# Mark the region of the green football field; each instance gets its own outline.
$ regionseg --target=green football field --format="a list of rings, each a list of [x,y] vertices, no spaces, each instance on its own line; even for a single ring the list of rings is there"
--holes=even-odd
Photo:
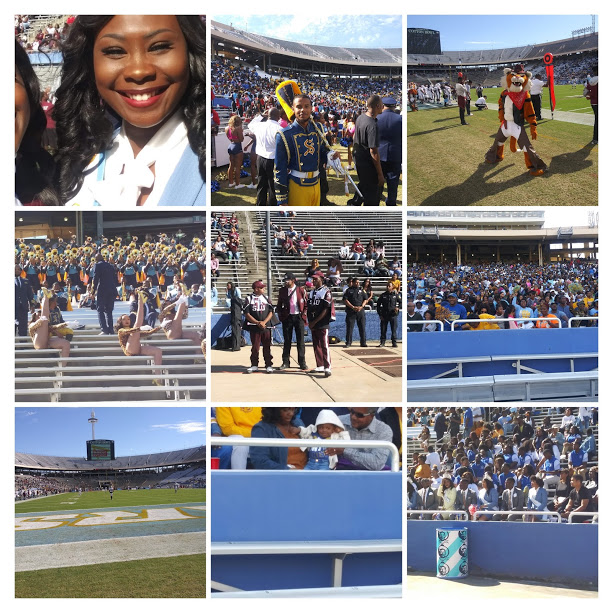
[[[179,503],[206,502],[206,489],[187,489],[180,489],[175,493],[174,489],[132,490],[115,490],[111,501],[109,493],[100,491],[77,493],[69,493],[46,497],[15,504],[15,513],[22,513],[79,509],[104,508],[129,506],[170,504]]]
[[[50,569],[15,573],[15,598],[205,598],[206,554],[191,555],[72,567]]]
[[[475,111],[466,119],[469,125],[463,126],[459,123],[459,109],[455,106],[407,113],[407,170],[404,178],[408,189],[407,200],[409,205],[440,206],[537,206],[598,205],[598,145],[591,145],[593,126],[551,119],[548,109],[542,111],[543,120],[537,127],[537,140],[532,141],[533,147],[549,167],[544,176],[534,177],[527,172],[522,151],[512,154],[506,141],[503,160],[494,165],[485,163],[484,156],[492,144],[499,126],[498,114],[496,110]],[[558,92],[559,103],[558,110],[570,110],[570,105],[577,105],[577,113],[584,112],[579,108],[586,103]],[[488,103],[497,103],[498,95],[487,89]]]
[[[593,110],[589,102],[583,95],[583,85],[578,84],[574,89],[569,85],[556,85],[554,89],[556,100],[554,115],[555,118],[555,111],[565,111],[592,114]],[[502,87],[484,89],[484,93],[487,97],[487,103],[497,103],[502,89]],[[542,117],[548,119],[551,117],[550,108],[549,89],[544,87],[542,97],[542,109],[547,109],[548,113]],[[471,98],[476,101],[476,93],[471,93]]]
[[[220,177],[227,177],[228,166],[212,168],[212,180],[219,180],[221,190],[211,194],[211,206],[255,206],[256,198],[256,190],[244,188],[237,190],[228,188],[228,180]],[[354,188],[349,181],[349,196],[345,196],[345,186],[344,177],[337,178],[335,172],[329,171],[328,176],[329,191],[327,195],[328,201],[337,206],[345,206],[348,199],[353,197],[355,193]],[[343,166],[347,166],[347,148],[337,145],[333,148],[340,153]],[[402,204],[402,180],[397,195],[398,205]],[[352,178],[357,186],[358,180],[356,169],[349,171]],[[250,177],[241,179],[242,183],[246,185],[252,181]],[[387,188],[383,189],[383,199],[387,198]],[[385,206],[384,199],[379,206]]]

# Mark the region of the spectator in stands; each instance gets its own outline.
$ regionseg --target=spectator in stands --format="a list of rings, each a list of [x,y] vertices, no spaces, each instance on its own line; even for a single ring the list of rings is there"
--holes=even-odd
[[[457,490],[453,484],[451,476],[448,472],[442,475],[441,485],[438,488],[437,494],[440,507],[444,510],[449,511],[456,509]],[[448,513],[442,513],[441,517],[446,520],[451,518],[452,514]]]
[[[215,410],[215,420],[221,436],[232,438],[250,438],[252,429],[255,424],[261,421],[262,417],[262,407],[217,407]],[[220,449],[227,449],[232,454],[226,467],[234,469],[244,470],[247,466],[249,447],[243,446],[234,446],[232,447],[224,446]]]
[[[459,483],[456,489],[456,502],[455,506],[456,510],[461,510],[470,513],[470,507],[474,505],[475,508],[478,503],[478,493],[468,486],[471,484],[470,471],[466,471],[459,480]]]
[[[309,426],[300,428],[300,438],[306,439],[339,440],[349,440],[349,436],[335,412],[329,409],[322,409],[317,416],[316,423]],[[326,455],[326,447],[307,447],[305,450],[307,454],[308,460],[304,470],[330,470],[335,469],[338,462],[337,455]]]
[[[53,159],[42,145],[42,139],[47,123],[45,115],[40,103],[40,88],[38,80],[27,54],[16,40],[15,45],[15,205],[59,205],[59,201],[52,182],[55,166]]]
[[[573,470],[575,474],[581,474],[584,479],[587,470],[588,456],[587,452],[582,451],[580,440],[575,440],[573,444],[573,449],[568,456],[568,464]]]
[[[204,205],[205,192],[203,188],[206,152],[205,125],[205,107],[209,89],[205,86],[207,71],[205,26],[199,15],[137,16],[125,15],[107,16],[79,15],[71,26],[69,35],[63,46],[62,80],[57,92],[55,112],[59,149],[58,158],[61,199],[66,204],[87,204],[160,205],[181,203],[185,205]],[[134,61],[147,53],[149,41],[143,34],[162,30],[173,40],[171,46],[163,56],[152,58],[145,81],[135,84],[130,71],[134,70]],[[94,61],[94,49],[104,35],[118,35],[124,38],[124,52],[129,38],[132,53],[125,53],[121,63],[103,55]],[[122,130],[115,132],[107,106],[122,120]],[[135,97],[151,99],[153,94],[160,95],[160,104],[145,104],[146,100],[125,101]],[[84,95],[74,96],[77,89]],[[95,154],[97,163],[90,164]]]
[[[251,434],[252,439],[263,438],[275,438],[298,439],[300,430],[296,421],[296,409],[292,407],[281,408],[277,407],[264,407],[262,411],[262,419],[252,427]],[[303,469],[307,462],[307,454],[298,447],[269,447],[251,446],[248,451],[254,468],[261,470],[274,470]]]
[[[547,507],[549,511],[563,512],[567,506],[569,497],[572,487],[570,476],[570,472],[568,468],[563,468],[560,472],[560,477],[555,489],[553,501],[548,502]]]
[[[495,486],[492,478],[489,474],[485,474],[482,480],[482,488],[479,490],[477,510],[495,511],[499,510],[498,501],[498,491]],[[474,519],[480,521],[488,521],[492,519],[492,515],[487,515],[475,513]]]
[[[522,489],[516,486],[515,478],[511,477],[507,477],[504,484],[504,490],[502,494],[501,511],[520,511],[524,509],[524,495]],[[517,521],[521,519],[521,514],[516,515],[502,515],[499,519],[506,521]]]
[[[393,435],[390,427],[380,420],[375,418],[377,407],[357,407],[349,409],[349,414],[339,416],[340,420],[348,433],[351,440],[380,441],[392,442]],[[382,470],[387,466],[389,453],[387,449],[381,448],[327,448],[326,455],[338,455],[339,462],[336,470]]]
[[[544,482],[539,476],[531,476],[531,487],[529,491],[526,503],[526,510],[535,511],[542,511],[547,509],[547,492],[544,487]],[[530,514],[524,516],[524,521],[530,522],[541,521],[546,521],[547,517],[545,514],[541,516]]]
[[[573,487],[569,495],[569,500],[565,510],[561,515],[572,523],[582,523],[591,519],[590,516],[577,515],[571,518],[569,517],[571,512],[579,512],[581,513],[593,511],[592,495],[583,484],[583,478],[581,474],[575,473],[571,478],[571,483]]]
[[[145,302],[149,300],[144,291],[137,291],[138,301],[136,320],[133,327],[131,324],[130,316],[126,314],[119,317],[115,326],[115,330],[118,334],[119,343],[125,355],[130,357],[132,356],[145,355],[152,357],[154,364],[158,366],[162,364],[162,351],[159,347],[149,344],[143,345],[140,340],[142,336],[147,337],[160,329],[147,325],[143,325],[145,316]],[[162,385],[162,382],[158,377],[152,381],[156,385]],[[155,369],[154,372],[156,377],[161,376],[161,370]]]
[[[418,510],[438,510],[438,502],[437,493],[431,486],[431,480],[428,478],[422,478],[419,482],[421,487],[418,491]],[[422,518],[427,520],[431,519],[435,516],[430,514],[421,515]],[[420,515],[416,516],[420,518]]]
[[[366,103],[367,111],[359,116],[356,121],[353,152],[359,179],[358,188],[362,194],[362,198],[357,194],[347,203],[353,205],[379,206],[382,190],[385,183],[385,179],[381,165],[381,160],[379,151],[380,139],[377,122],[377,117],[383,110],[383,104],[379,95],[372,95]]]

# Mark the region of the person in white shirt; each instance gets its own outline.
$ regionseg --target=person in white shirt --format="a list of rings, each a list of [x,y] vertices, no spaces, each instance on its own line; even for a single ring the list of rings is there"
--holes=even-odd
[[[530,95],[532,100],[537,121],[542,120],[541,114],[542,92],[547,83],[541,80],[541,76],[542,75],[538,74],[532,77],[532,86],[530,90]]]
[[[487,96],[482,96],[477,99],[477,100],[475,104],[476,107],[479,111],[487,109]]]
[[[261,206],[276,206],[276,199],[274,185],[274,168],[276,141],[276,135],[282,129],[279,123],[280,113],[275,107],[268,110],[268,119],[264,121],[259,117],[253,120],[249,125],[249,129],[255,134],[256,140],[256,146],[258,179],[256,201],[256,205]]]

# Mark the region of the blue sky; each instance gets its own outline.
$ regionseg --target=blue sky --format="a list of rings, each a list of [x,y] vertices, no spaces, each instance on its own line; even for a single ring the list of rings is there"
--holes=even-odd
[[[407,19],[407,27],[430,28],[441,32],[441,51],[491,49],[512,47],[570,38],[573,30],[591,26],[591,15],[511,15],[409,15]],[[598,18],[595,26],[598,31]]]
[[[169,407],[160,408],[138,407],[98,407],[94,409],[97,422],[95,428],[96,438],[114,440],[116,456],[120,456],[169,451],[198,446],[205,443],[205,409],[196,407]],[[86,440],[91,439],[91,426],[88,422],[92,408],[74,407],[20,407],[15,409],[15,450],[20,452],[73,457],[86,457]]]
[[[379,47],[402,48],[402,17],[398,15],[332,15],[322,14],[326,9],[323,4],[320,11],[314,10],[298,15],[214,15],[213,20],[250,32],[281,39],[318,45],[375,48]]]

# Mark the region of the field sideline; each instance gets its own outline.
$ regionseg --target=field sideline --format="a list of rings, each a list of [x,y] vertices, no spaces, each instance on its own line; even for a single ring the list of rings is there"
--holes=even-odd
[[[51,569],[15,573],[15,598],[205,598],[206,554],[158,558],[143,560]]]
[[[98,491],[79,493],[69,493],[36,499],[15,504],[15,513],[25,513],[45,511],[57,511],[62,510],[67,511],[96,508],[107,508],[127,506],[146,506],[178,503],[182,504],[196,502],[206,502],[206,489],[180,489],[175,493],[174,489],[134,490],[115,490],[112,501],[108,492]]]
[[[511,154],[507,140],[503,160],[495,165],[484,163],[484,156],[492,144],[499,125],[498,114],[495,110],[475,111],[467,118],[468,126],[461,126],[457,106],[412,112],[407,113],[408,130],[406,183],[408,187],[408,206],[465,206],[470,205],[493,206],[558,206],[575,205],[598,206],[598,145],[591,145],[593,127],[550,119],[548,94],[545,90],[542,118],[537,128],[538,136],[532,145],[550,169],[541,177],[532,177],[526,170],[523,153]],[[556,90],[558,102],[556,110],[584,112],[579,108],[588,104],[584,98],[575,98],[583,89],[572,90],[572,96],[564,95],[564,86]],[[497,104],[499,90],[487,89],[488,103]]]

